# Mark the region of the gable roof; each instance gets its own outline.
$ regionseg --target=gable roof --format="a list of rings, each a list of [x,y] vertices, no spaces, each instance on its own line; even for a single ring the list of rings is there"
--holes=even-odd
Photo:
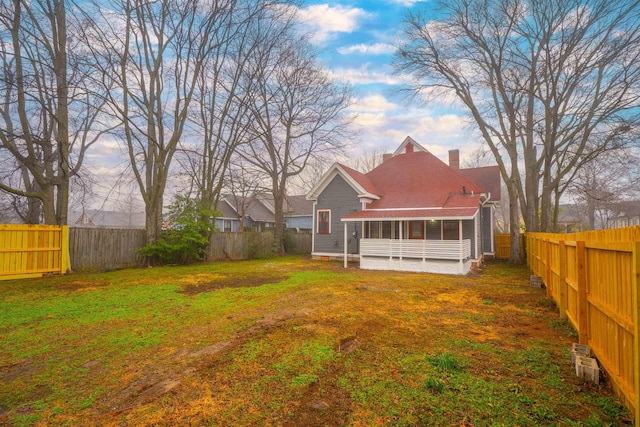
[[[358,194],[360,199],[368,203],[365,210],[345,216],[343,220],[354,220],[368,218],[454,218],[461,219],[474,217],[480,206],[488,201],[497,201],[500,197],[500,172],[498,166],[464,169],[460,170],[450,167],[408,136],[392,156],[385,158],[382,164],[365,174],[336,163],[325,174],[306,198],[316,201],[318,196],[335,176],[340,175]]]
[[[313,213],[313,204],[311,201],[307,200],[305,195],[293,195],[291,196],[286,196],[285,201],[286,201],[285,216],[311,216]]]
[[[380,191],[375,186],[368,176],[359,172],[342,164],[334,163],[306,196],[307,200],[316,200],[319,195],[333,179],[337,175],[341,176],[354,190],[361,197],[366,197],[372,200],[379,198]]]
[[[477,184],[463,176],[427,151],[420,151],[392,156],[376,168],[367,174],[373,183],[380,189],[381,197],[369,205],[367,209],[393,209],[451,207],[477,207],[480,202],[479,194],[487,192]]]

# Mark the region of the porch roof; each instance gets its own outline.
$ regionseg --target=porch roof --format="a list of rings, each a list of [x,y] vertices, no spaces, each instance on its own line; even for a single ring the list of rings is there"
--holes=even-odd
[[[473,219],[478,211],[478,207],[464,207],[462,208],[428,208],[400,210],[395,209],[391,210],[366,210],[353,213],[341,218],[342,222],[369,220],[432,220],[445,219],[449,220],[456,219]]]

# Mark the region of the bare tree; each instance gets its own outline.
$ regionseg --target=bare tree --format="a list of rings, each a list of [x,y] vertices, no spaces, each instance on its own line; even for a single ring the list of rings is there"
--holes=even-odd
[[[230,192],[228,200],[237,212],[240,219],[239,232],[244,232],[244,222],[253,203],[257,202],[256,197],[267,192],[266,182],[268,179],[263,170],[258,169],[240,156],[235,156],[228,168],[225,183],[225,188]]]
[[[588,225],[590,229],[602,228],[606,227],[609,213],[616,210],[616,206],[619,202],[633,198],[637,198],[640,181],[640,159],[632,149],[627,148],[613,151],[599,156],[589,163],[582,166],[575,176],[569,183],[568,193],[574,199],[589,221]]]
[[[252,95],[242,83],[243,79],[253,80],[252,74],[262,69],[254,65],[261,59],[257,52],[258,47],[276,46],[290,25],[290,20],[285,13],[286,9],[260,2],[238,1],[232,14],[224,25],[220,25],[218,33],[214,35],[218,41],[206,59],[203,70],[196,83],[190,121],[190,138],[182,143],[177,158],[185,174],[193,180],[196,196],[205,208],[215,211],[224,185],[230,160],[237,146],[248,141],[250,134],[248,130],[252,120],[248,99]],[[253,181],[246,176],[239,176],[242,180],[238,184],[243,185]],[[230,176],[236,176],[236,168]],[[239,170],[246,169],[242,164]]]
[[[225,32],[236,2],[232,0],[201,1],[197,0],[162,0],[154,2],[139,0],[114,0],[105,2],[94,2],[91,7],[85,7],[86,21],[84,40],[91,47],[95,63],[101,77],[97,83],[112,87],[108,94],[113,117],[119,121],[119,131],[127,150],[132,169],[145,205],[147,243],[156,243],[162,227],[163,198],[173,159],[188,122],[191,104],[210,55],[217,47],[226,43]]]
[[[304,39],[294,43],[293,37],[277,46],[269,45],[262,47],[260,53],[259,72],[253,72],[249,88],[251,94],[250,105],[253,121],[252,142],[239,148],[244,158],[269,176],[271,192],[274,198],[275,220],[274,230],[276,241],[280,242],[280,253],[284,250],[282,240],[284,229],[284,203],[289,179],[301,173],[314,156],[337,150],[344,144],[343,138],[347,123],[342,113],[350,103],[350,91],[348,87],[337,85],[322,68]]]
[[[518,0],[453,0],[440,3],[443,19],[436,21],[420,15],[407,16],[406,40],[397,53],[396,66],[398,71],[410,73],[416,82],[412,93],[431,99],[453,95],[467,110],[473,118],[499,166],[509,194],[511,224],[518,224],[520,208],[528,231],[547,230],[551,228],[553,196],[562,193],[564,181],[600,153],[623,146],[629,141],[639,123],[638,106],[640,71],[637,64],[640,53],[640,20],[639,3],[635,0],[623,0],[618,2],[566,0],[523,1]],[[520,259],[518,228],[511,227],[512,261]]]
[[[76,29],[74,18],[67,16],[66,0],[52,0],[33,2],[22,0],[0,2],[0,157],[3,173],[0,177],[0,190],[11,194],[19,214],[25,222],[38,223],[41,215],[47,224],[67,224],[70,179],[79,173],[87,149],[100,135],[96,125],[102,104],[85,85],[87,71],[81,49],[76,50],[77,42],[67,38],[68,29]]]

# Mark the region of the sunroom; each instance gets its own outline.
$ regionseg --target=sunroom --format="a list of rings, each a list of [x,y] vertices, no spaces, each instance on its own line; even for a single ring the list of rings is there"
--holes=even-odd
[[[437,208],[435,209],[416,209],[401,211],[376,211],[368,210],[357,212],[342,218],[346,238],[349,230],[353,230],[355,225],[361,227],[361,238],[359,242],[360,267],[364,269],[377,270],[387,270],[467,275],[473,264],[481,261],[482,221],[480,208],[465,208],[449,209]]]

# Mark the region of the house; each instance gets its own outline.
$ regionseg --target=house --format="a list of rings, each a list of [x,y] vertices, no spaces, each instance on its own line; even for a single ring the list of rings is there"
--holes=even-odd
[[[286,196],[284,214],[286,228],[301,233],[311,233],[313,226],[313,203],[307,199],[305,195]]]
[[[611,207],[612,217],[608,221],[607,228],[619,228],[640,225],[640,201],[636,200],[632,201],[623,201],[617,203]]]
[[[130,212],[109,211],[97,209],[92,209],[84,210],[80,211],[69,211],[68,216],[68,223],[71,227],[86,228],[116,228],[141,229],[145,229],[145,212]]]
[[[216,227],[222,231],[239,231],[239,219],[244,213],[244,228],[259,231],[271,230],[275,225],[275,209],[273,196],[261,194],[253,194],[249,196],[229,195],[222,197],[218,205],[218,209],[223,216],[216,219]],[[284,212],[285,227],[300,232],[311,232],[313,220],[313,204],[303,195],[286,196],[283,208]]]
[[[576,204],[559,204],[556,225],[556,231],[562,233],[571,233],[589,230],[589,220],[582,207]]]
[[[337,258],[345,261],[359,259],[361,268],[366,269],[466,274],[474,263],[481,263],[484,256],[494,256],[494,208],[500,197],[500,174],[497,166],[463,169],[459,169],[459,150],[449,151],[449,165],[444,163],[408,136],[393,154],[387,155],[379,166],[365,174],[337,163],[331,166],[307,196],[313,202],[314,228],[312,243],[312,257],[324,259]]]

